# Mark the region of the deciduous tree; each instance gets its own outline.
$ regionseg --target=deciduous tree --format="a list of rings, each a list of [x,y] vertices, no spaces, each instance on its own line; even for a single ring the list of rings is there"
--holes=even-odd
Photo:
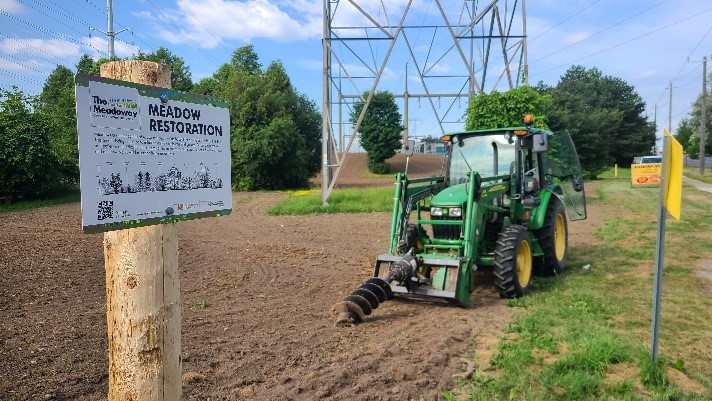
[[[632,87],[619,78],[603,75],[600,70],[593,68],[588,70],[581,66],[572,66],[561,78],[555,88],[540,86],[541,90],[551,95],[552,102],[547,114],[549,118],[548,125],[552,131],[569,130],[576,145],[584,172],[591,177],[595,177],[615,163],[622,165],[630,165],[634,157],[651,153],[655,142],[655,126],[644,117],[645,104]]]
[[[549,96],[540,94],[530,87],[523,86],[506,92],[493,92],[489,94],[481,94],[474,97],[468,105],[466,120],[466,130],[474,130],[523,126],[523,115],[532,114],[535,118],[535,127],[546,128],[546,117],[545,112],[551,100]]]
[[[78,164],[79,160],[77,138],[76,105],[74,87],[74,73],[65,66],[57,66],[47,79],[35,106],[35,111],[43,115],[45,120],[52,127],[47,133],[51,141],[52,149],[59,162],[63,179],[68,183],[72,184],[78,182],[79,176]]]
[[[389,173],[389,165],[384,161],[395,155],[395,151],[402,146],[402,135],[403,127],[401,123],[402,119],[393,94],[387,91],[383,91],[374,93],[360,126],[359,131],[362,146],[366,150],[368,167],[371,172],[379,174]],[[350,116],[351,123],[355,125],[364,108],[365,102],[356,102]],[[363,98],[367,98],[369,93],[364,93]]]
[[[12,91],[0,90],[0,149],[0,196],[9,196],[15,198],[35,198],[47,195],[60,186],[60,175],[58,167],[59,163],[52,149],[48,133],[53,128],[42,114],[31,112],[30,106],[33,100],[14,87]]]
[[[240,190],[275,189],[302,187],[308,185],[308,179],[319,170],[320,160],[321,119],[314,103],[295,90],[282,64],[275,60],[263,71],[253,47],[249,45],[237,49],[229,62],[220,67],[212,77],[200,81],[193,91],[226,99],[230,105],[231,128],[232,174],[233,187]]]

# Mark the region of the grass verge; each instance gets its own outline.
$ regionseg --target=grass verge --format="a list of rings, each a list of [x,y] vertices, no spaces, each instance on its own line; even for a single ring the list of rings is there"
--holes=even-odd
[[[43,199],[23,200],[17,200],[8,205],[0,202],[0,213],[2,213],[30,209],[55,205],[67,203],[78,202],[80,201],[80,191],[67,190],[65,191],[59,192],[50,198]]]
[[[712,216],[708,211],[712,196],[684,186],[682,221],[668,219],[665,251],[659,361],[655,366],[650,360],[651,307],[657,220],[657,189],[631,187],[629,178],[621,176],[619,170],[619,178],[603,178],[588,195],[588,204],[606,212],[603,225],[595,232],[596,244],[571,249],[569,267],[561,277],[535,279],[529,296],[507,302],[515,311],[515,316],[490,361],[478,360],[480,368],[467,380],[460,382],[457,389],[443,394],[447,400],[712,400],[712,349],[712,286],[695,273],[698,261],[712,259]]]
[[[712,184],[712,169],[709,168],[712,166],[708,166],[705,170],[705,175],[701,176],[699,173],[699,167],[684,167],[683,174],[687,177],[710,184]]]
[[[322,205],[320,190],[315,189],[290,192],[288,197],[279,202],[267,212],[271,215],[298,215],[322,213],[354,213],[383,212],[391,210],[394,190],[392,186],[387,187],[337,189],[331,193],[327,207]]]

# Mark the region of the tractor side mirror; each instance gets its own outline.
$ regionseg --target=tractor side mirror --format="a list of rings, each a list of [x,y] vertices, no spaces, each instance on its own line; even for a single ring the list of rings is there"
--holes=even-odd
[[[407,156],[412,156],[414,152],[415,146],[415,140],[410,139],[409,141],[408,139],[404,145],[403,153]]]
[[[539,153],[548,151],[548,136],[544,133],[539,133],[532,136],[533,143],[532,150]]]
[[[583,180],[582,176],[577,176],[572,179],[573,188],[576,192],[580,192],[584,190]]]

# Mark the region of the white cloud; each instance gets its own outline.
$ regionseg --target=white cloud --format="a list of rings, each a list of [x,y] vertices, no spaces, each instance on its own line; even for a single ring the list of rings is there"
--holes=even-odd
[[[108,40],[104,38],[91,36],[93,37],[85,37],[80,40],[87,47],[84,49],[92,58],[96,59],[100,57],[108,57]],[[114,42],[114,51],[116,56],[120,58],[125,58],[135,54],[139,51],[135,46],[117,39]]]
[[[0,48],[4,53],[13,54],[25,54],[38,55],[45,57],[48,55],[59,57],[75,56],[80,54],[80,49],[75,45],[66,41],[58,39],[36,39],[28,38],[22,39],[8,38],[0,41]]]
[[[576,33],[571,33],[564,36],[562,40],[564,45],[571,45],[576,44],[585,40],[589,38],[592,34],[589,32],[574,32]]]
[[[5,70],[17,72],[26,70],[25,66],[16,61],[10,60],[0,59],[0,69]]]
[[[655,70],[643,70],[645,71],[640,71],[637,76],[637,78],[642,79],[652,78],[657,76],[659,75],[659,71]]]
[[[21,11],[22,11],[22,7],[20,3],[16,0],[0,0],[0,11],[3,11],[9,13],[17,13]]]
[[[166,19],[154,17],[154,21],[160,25],[158,36],[171,43],[183,43],[192,41],[205,48],[214,48],[225,40],[237,40],[248,42],[255,38],[265,38],[283,42],[287,42],[320,37],[322,32],[321,9],[321,1],[311,0],[279,1],[257,0],[236,1],[232,0],[177,0],[177,9],[169,11],[161,11],[165,17],[173,21],[178,30],[171,24],[166,25]],[[140,15],[145,19],[151,19],[145,15]]]

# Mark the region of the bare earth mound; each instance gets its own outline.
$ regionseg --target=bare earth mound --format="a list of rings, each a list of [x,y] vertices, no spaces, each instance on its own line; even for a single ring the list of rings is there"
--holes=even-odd
[[[455,385],[453,376],[468,369],[462,358],[495,343],[513,313],[495,293],[489,275],[484,273],[469,308],[400,299],[383,303],[362,325],[348,328],[335,327],[329,309],[370,276],[375,256],[386,250],[390,216],[386,213],[271,217],[264,212],[284,195],[269,193],[235,193],[232,216],[179,223],[181,280],[183,306],[182,347],[185,400],[438,400],[440,392]],[[7,400],[104,400],[107,392],[108,375],[102,235],[85,235],[80,232],[80,209],[78,203],[0,215],[0,398]],[[582,223],[572,223],[571,246],[580,246],[594,227],[581,234]]]
[[[336,182],[336,187],[366,187],[390,185],[394,182],[394,175],[399,172],[402,173],[406,171],[406,155],[398,154],[386,161],[390,167],[390,174],[378,175],[372,174],[367,171],[367,166],[366,153],[348,153],[344,159],[344,162]],[[408,163],[408,176],[413,178],[440,175],[442,168],[444,158],[440,156],[425,154],[414,154]],[[317,186],[321,186],[321,174],[311,180],[312,185]]]

